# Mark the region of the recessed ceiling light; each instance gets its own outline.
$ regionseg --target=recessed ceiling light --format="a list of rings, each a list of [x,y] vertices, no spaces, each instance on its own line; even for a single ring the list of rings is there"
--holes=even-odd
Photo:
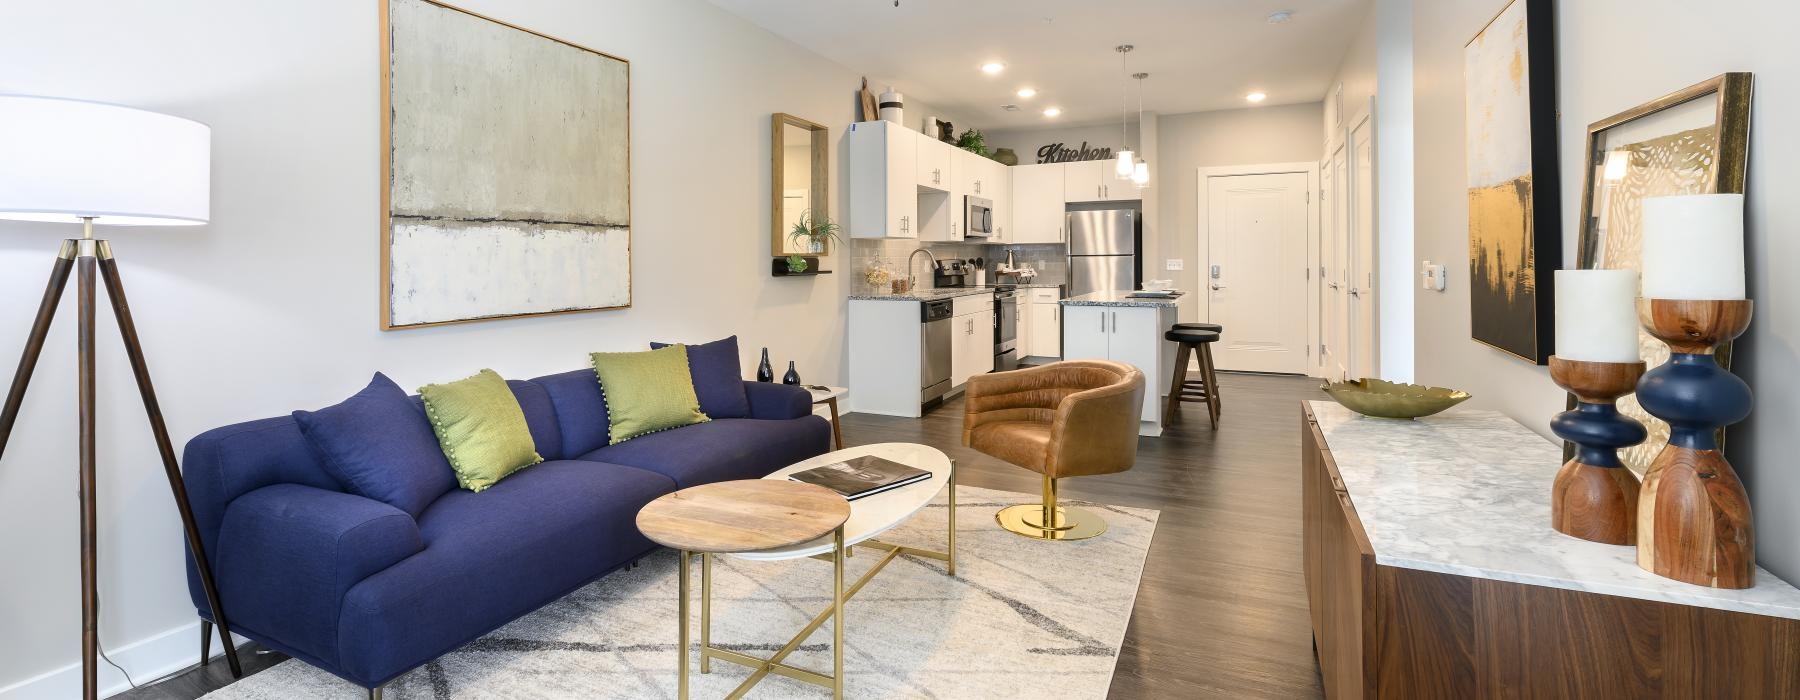
[[[1290,21],[1294,15],[1294,11],[1290,10],[1279,10],[1267,16],[1266,21],[1271,24],[1280,24]]]
[[[1063,111],[1058,107],[1052,106],[1043,110],[1043,115],[1047,117],[1058,117]]]
[[[1268,95],[1262,92],[1253,92],[1248,94],[1245,99],[1253,103],[1258,103],[1264,101]]]
[[[1021,98],[1030,98],[1035,96],[1037,92],[1033,87],[1022,87],[1016,93],[1016,95]]]
[[[991,75],[996,75],[1000,73],[1005,69],[1005,64],[998,62],[988,62],[980,66],[980,70],[985,73]]]

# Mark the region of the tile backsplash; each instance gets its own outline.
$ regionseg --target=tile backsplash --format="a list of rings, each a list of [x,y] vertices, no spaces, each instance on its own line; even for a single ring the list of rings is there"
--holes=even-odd
[[[904,276],[909,257],[917,248],[926,247],[936,258],[968,258],[981,257],[987,260],[990,282],[994,281],[992,271],[1000,261],[1004,261],[1009,250],[1013,252],[1015,265],[1028,265],[1039,271],[1034,283],[1062,284],[1066,282],[1067,266],[1064,244],[995,245],[955,242],[925,242],[901,239],[851,239],[849,272],[854,278],[853,288],[858,294],[871,291],[864,274],[877,264],[883,265],[895,276]],[[914,259],[913,274],[918,276],[921,286],[930,286],[930,276],[926,261],[921,257]]]

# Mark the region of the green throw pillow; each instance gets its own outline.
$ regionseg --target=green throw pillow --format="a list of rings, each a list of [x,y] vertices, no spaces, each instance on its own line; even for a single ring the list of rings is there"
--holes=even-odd
[[[649,433],[710,421],[709,417],[701,411],[689,368],[686,346],[677,344],[649,351],[634,352],[592,353],[591,358],[602,388],[609,419],[609,444],[617,444]]]
[[[522,409],[507,383],[491,369],[484,369],[472,377],[444,384],[430,384],[419,389],[436,436],[462,487],[478,493],[515,471],[545,461],[537,452]]]

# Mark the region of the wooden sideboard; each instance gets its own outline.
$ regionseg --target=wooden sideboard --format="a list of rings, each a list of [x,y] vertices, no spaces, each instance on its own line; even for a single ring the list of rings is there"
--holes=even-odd
[[[1357,416],[1330,402],[1306,402],[1301,410],[1304,566],[1314,642],[1328,698],[1788,698],[1800,695],[1800,591],[1760,569],[1757,588],[1734,592],[1702,588],[1655,577],[1634,568],[1631,549],[1575,540],[1550,530],[1548,494],[1561,455],[1556,446],[1497,414],[1459,410],[1421,421],[1386,421]],[[1353,458],[1335,454],[1330,437],[1355,445]],[[1542,512],[1524,499],[1541,491]]]

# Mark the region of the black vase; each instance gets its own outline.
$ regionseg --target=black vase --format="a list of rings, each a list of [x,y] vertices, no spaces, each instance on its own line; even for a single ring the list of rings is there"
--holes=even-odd
[[[774,377],[769,358],[768,350],[765,346],[762,350],[760,363],[757,372],[757,381],[768,383],[773,382]]]
[[[796,370],[794,361],[790,361],[789,366],[783,377],[782,383],[786,385],[796,386],[801,384],[801,379]]]

